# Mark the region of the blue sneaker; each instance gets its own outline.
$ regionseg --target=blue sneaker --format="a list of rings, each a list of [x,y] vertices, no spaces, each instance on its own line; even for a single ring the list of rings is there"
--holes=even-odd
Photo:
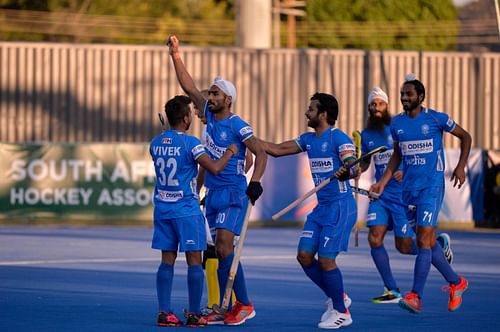
[[[453,253],[451,249],[451,240],[450,236],[446,233],[441,233],[437,238],[437,240],[440,244],[444,253],[445,257],[449,264],[452,264],[453,258]]]

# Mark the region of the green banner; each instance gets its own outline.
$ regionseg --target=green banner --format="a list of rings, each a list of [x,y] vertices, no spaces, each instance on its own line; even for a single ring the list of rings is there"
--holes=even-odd
[[[152,197],[155,179],[153,166],[147,144],[8,144],[0,143],[0,170],[3,175],[0,181],[0,219],[9,220],[61,219],[68,220],[89,220],[102,221],[109,220],[152,221]]]

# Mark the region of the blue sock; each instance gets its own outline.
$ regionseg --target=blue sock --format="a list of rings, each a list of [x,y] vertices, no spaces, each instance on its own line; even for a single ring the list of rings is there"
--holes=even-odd
[[[432,249],[432,264],[443,276],[448,283],[453,284],[458,284],[459,280],[459,276],[455,273],[451,266],[446,259],[440,245],[435,245]]]
[[[167,313],[171,312],[171,295],[173,279],[174,269],[173,265],[161,263],[158,268],[156,281],[157,295],[159,307],[159,310]]]
[[[325,286],[327,296],[332,299],[334,309],[344,314],[347,310],[344,303],[344,295],[343,280],[341,272],[339,268],[328,271],[322,271],[323,278],[323,282]]]
[[[412,244],[411,249],[409,253],[409,255],[418,255],[419,250],[417,245],[416,243],[416,239],[414,238],[412,238]]]
[[[305,273],[326,295],[326,290],[324,285],[323,276],[323,271],[322,271],[320,266],[318,260],[314,259],[312,264],[310,266],[306,267],[302,266],[303,269]]]
[[[201,313],[201,300],[203,292],[204,282],[204,274],[201,264],[196,265],[188,266],[188,271],[187,278],[188,284],[189,306],[189,311],[198,315]]]
[[[397,285],[392,273],[389,260],[389,257],[386,250],[384,246],[382,246],[371,249],[371,255],[379,273],[384,283],[385,287],[389,290],[396,290],[399,292]]]
[[[415,262],[414,275],[414,279],[412,291],[416,293],[422,299],[424,288],[428,274],[430,270],[431,262],[431,249],[419,249],[419,253],[416,258]]]
[[[239,263],[233,286],[234,293],[238,301],[245,305],[250,304],[247,291],[244,273],[241,263]],[[220,292],[221,296],[220,297],[221,301],[222,301],[230,270],[231,265],[234,257],[234,253],[232,253],[224,259],[219,259],[219,266],[218,273]]]

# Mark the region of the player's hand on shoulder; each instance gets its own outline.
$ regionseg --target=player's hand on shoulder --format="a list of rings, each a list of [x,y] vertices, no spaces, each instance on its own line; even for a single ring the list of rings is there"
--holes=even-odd
[[[250,202],[254,205],[258,198],[262,195],[263,191],[263,189],[259,181],[250,181],[246,190],[246,194],[249,198]]]

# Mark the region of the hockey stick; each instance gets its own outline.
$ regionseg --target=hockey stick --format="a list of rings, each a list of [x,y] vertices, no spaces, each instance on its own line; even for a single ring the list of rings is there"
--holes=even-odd
[[[360,158],[361,154],[361,134],[358,130],[354,130],[352,134],[356,151],[356,158]],[[357,221],[356,222],[354,229],[355,247],[359,247],[359,225]],[[355,186],[358,187],[359,181],[359,177],[355,177]],[[356,205],[358,205],[359,197],[358,199],[358,194],[356,191],[355,195]]]
[[[320,190],[327,185],[336,178],[335,174],[325,180],[302,196],[297,199],[281,210],[272,216],[272,220],[276,220],[297,206],[302,202]],[[387,147],[383,146],[375,149],[369,152],[357,159],[351,164],[348,167],[349,169],[360,163],[363,159],[367,158],[376,153],[387,151]]]
[[[161,123],[162,127],[164,130],[167,129],[164,117],[163,116],[161,113],[158,113],[159,119]]]
[[[386,202],[395,204],[406,208],[411,211],[415,211],[416,210],[416,206],[412,205],[407,205],[402,202],[386,198],[385,197],[381,198],[379,194],[375,193],[370,193],[368,190],[354,186],[355,187],[351,187],[351,188],[354,193],[358,193],[366,196],[374,200],[379,200],[379,199]]]
[[[224,296],[221,305],[214,305],[212,308],[214,311],[220,314],[226,313],[228,309],[234,283],[238,267],[243,246],[245,240],[249,217],[251,211],[252,205],[249,201],[246,212],[244,221],[237,245],[236,244],[233,260],[230,269],[229,274],[224,293]]]

